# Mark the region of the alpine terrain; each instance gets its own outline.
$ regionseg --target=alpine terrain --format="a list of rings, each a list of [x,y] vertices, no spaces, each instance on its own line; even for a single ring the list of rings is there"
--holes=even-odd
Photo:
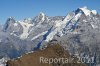
[[[69,54],[73,55],[77,55],[81,57],[87,56],[88,57],[94,57],[94,63],[92,64],[87,64],[90,66],[96,66],[94,65],[100,64],[100,14],[95,10],[91,10],[86,7],[81,7],[83,8],[79,8],[69,13],[65,16],[60,16],[50,17],[41,12],[40,13],[39,15],[33,18],[27,18],[23,20],[19,21],[15,20],[15,18],[11,17],[8,18],[5,24],[0,26],[0,55],[1,61],[4,57],[5,58],[13,59],[19,57],[24,54],[27,53],[33,52],[38,50],[39,49],[41,50],[46,48],[47,47],[49,42],[55,43],[59,43],[63,48],[69,52]],[[1,65],[5,63],[0,62],[1,64],[0,66],[4,66],[6,65]]]

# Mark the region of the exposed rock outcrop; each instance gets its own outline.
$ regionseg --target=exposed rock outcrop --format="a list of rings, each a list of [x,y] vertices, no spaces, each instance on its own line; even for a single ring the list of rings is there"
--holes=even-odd
[[[40,62],[40,57],[49,58],[47,59],[54,58],[68,58],[73,56],[69,56],[71,55],[66,51],[63,49],[63,47],[58,44],[54,44],[56,45],[51,45],[49,46],[45,49],[36,51],[36,52],[31,53],[23,55],[22,57],[15,60],[10,60],[7,62],[7,66],[87,66],[85,64],[71,63],[65,63],[63,64],[62,62],[56,63],[49,63],[51,64],[47,63],[49,62],[45,63],[47,61],[46,58],[44,64],[41,60]],[[74,62],[77,62],[77,60],[75,57]]]

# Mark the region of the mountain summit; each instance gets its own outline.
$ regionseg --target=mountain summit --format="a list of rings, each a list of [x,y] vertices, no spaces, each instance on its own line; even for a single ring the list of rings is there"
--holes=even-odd
[[[86,16],[90,16],[91,14],[96,15],[97,15],[97,11],[95,10],[90,10],[85,6],[81,8],[79,8],[75,11],[77,12],[81,12],[85,14]]]

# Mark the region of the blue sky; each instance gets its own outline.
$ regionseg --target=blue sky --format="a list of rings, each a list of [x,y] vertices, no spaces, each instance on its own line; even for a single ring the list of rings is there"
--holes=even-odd
[[[31,17],[32,18],[37,15],[40,13],[38,12],[44,12],[46,15],[51,16],[65,16],[67,13],[72,11],[78,8],[79,7],[87,6],[89,9],[96,9],[100,14],[100,0],[0,0],[0,23],[3,24],[5,23],[7,18],[11,16],[14,17],[15,17],[16,20],[22,20],[22,19]]]

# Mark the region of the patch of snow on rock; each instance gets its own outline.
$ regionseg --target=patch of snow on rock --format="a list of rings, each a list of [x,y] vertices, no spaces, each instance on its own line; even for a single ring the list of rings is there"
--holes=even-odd
[[[97,14],[97,11],[95,10],[90,11],[95,15]]]
[[[28,37],[29,33],[28,32],[30,27],[34,25],[32,24],[31,24],[23,22],[19,22],[23,28],[23,32],[20,36],[21,39],[26,39]]]
[[[47,31],[43,32],[32,38],[31,40],[37,39],[39,37],[47,33]]]
[[[15,23],[14,22],[14,26],[17,26],[19,24]]]
[[[91,24],[92,28],[95,28],[93,29],[98,28],[98,26],[93,24]]]

